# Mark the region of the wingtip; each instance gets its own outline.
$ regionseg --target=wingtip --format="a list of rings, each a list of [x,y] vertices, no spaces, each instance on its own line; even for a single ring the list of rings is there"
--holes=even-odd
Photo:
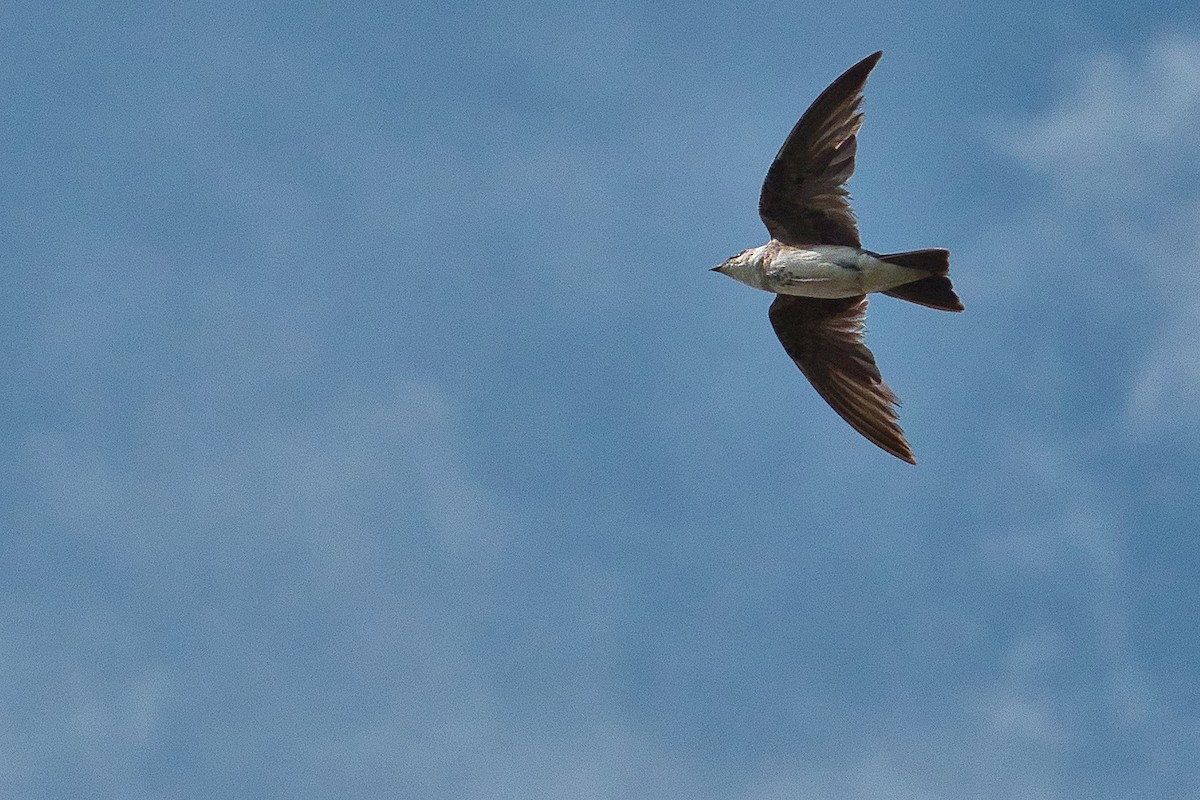
[[[907,463],[915,466],[917,461],[906,440],[902,434],[898,441],[887,441],[880,439],[873,438],[864,434],[866,438],[878,447],[896,458]]]
[[[871,73],[883,55],[883,51],[879,50],[863,58],[845,71],[839,80],[851,78],[849,76],[854,76],[853,80],[863,80],[865,83],[865,77]]]

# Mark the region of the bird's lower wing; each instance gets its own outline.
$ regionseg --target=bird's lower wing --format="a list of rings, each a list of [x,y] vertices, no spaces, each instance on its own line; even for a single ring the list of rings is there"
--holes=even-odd
[[[769,317],[776,333],[786,351],[819,393],[834,410],[863,436],[884,450],[905,461],[915,464],[915,459],[898,423],[898,399],[882,379],[873,355],[863,341],[863,328],[867,302],[866,295],[841,299],[822,299],[778,294],[770,308]]]

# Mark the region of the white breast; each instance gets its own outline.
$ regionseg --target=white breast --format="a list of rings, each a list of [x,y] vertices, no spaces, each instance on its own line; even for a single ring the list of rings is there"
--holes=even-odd
[[[888,289],[924,276],[923,272],[889,264],[858,248],[845,246],[815,245],[809,248],[783,247],[764,269],[769,290],[782,294],[832,299],[856,296]]]
[[[767,281],[771,290],[779,293],[822,298],[835,298],[855,296],[864,293],[863,282],[864,271],[859,262],[859,253],[855,248],[818,246],[810,249],[806,248],[787,247],[780,250],[766,267]]]

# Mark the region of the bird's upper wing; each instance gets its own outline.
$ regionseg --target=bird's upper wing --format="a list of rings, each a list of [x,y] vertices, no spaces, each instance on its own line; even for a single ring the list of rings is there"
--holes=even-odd
[[[862,121],[861,104],[863,90],[868,76],[882,55],[882,50],[867,57],[841,75],[816,99],[796,124],[776,156],[765,178],[759,201],[760,216],[773,238],[790,245],[821,244],[860,246],[859,232],[844,184],[852,174],[855,166],[856,136]]]
[[[819,393],[839,415],[867,439],[891,454],[910,463],[917,463],[898,423],[898,400],[882,378],[872,353],[864,344],[862,336],[867,300],[866,295],[841,299],[822,299],[778,294],[769,311],[770,320],[784,348]]]

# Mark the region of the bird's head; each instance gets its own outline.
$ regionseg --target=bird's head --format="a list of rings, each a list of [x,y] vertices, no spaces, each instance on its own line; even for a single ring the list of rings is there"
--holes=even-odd
[[[738,254],[727,259],[721,264],[710,269],[713,271],[732,276],[731,273],[743,266],[747,263],[747,258],[753,251],[753,249],[747,249]]]

